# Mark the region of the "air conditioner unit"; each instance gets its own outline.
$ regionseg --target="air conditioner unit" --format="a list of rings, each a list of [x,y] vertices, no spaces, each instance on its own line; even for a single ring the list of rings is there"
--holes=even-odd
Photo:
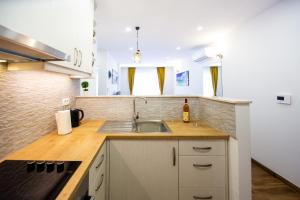
[[[202,62],[216,57],[216,53],[213,51],[215,51],[214,49],[210,47],[205,47],[207,48],[203,48],[195,52],[192,56],[192,60],[195,62]]]

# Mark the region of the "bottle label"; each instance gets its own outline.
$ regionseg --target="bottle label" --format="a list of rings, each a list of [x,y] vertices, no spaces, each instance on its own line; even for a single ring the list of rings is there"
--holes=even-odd
[[[183,112],[183,121],[188,122],[189,120],[189,112]]]

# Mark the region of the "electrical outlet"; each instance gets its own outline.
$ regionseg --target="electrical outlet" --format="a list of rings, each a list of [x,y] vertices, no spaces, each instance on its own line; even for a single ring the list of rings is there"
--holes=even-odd
[[[63,98],[62,101],[62,106],[66,106],[70,105],[70,98]]]

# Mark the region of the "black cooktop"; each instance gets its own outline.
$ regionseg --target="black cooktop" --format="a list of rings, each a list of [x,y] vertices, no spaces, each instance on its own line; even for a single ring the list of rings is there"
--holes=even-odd
[[[68,181],[79,166],[82,161],[31,161],[9,160],[4,160],[0,165],[0,200],[51,200],[55,199]]]

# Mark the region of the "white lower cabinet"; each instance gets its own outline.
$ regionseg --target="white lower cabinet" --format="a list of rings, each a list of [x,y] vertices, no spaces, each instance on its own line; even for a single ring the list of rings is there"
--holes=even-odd
[[[143,139],[112,139],[104,143],[89,170],[89,195],[96,200],[228,200],[227,155],[227,146],[225,140],[181,140]]]
[[[178,200],[178,140],[110,140],[110,192],[109,199],[112,200]]]
[[[228,189],[227,178],[226,145],[226,140],[179,140],[179,200],[204,200],[202,199],[211,200],[227,200],[228,196],[227,187]]]
[[[107,174],[106,165],[107,156],[106,149],[106,143],[104,143],[101,148],[99,152],[91,166],[89,170],[89,195],[93,197],[94,197],[95,200],[105,200],[106,184],[106,177],[108,173]]]

